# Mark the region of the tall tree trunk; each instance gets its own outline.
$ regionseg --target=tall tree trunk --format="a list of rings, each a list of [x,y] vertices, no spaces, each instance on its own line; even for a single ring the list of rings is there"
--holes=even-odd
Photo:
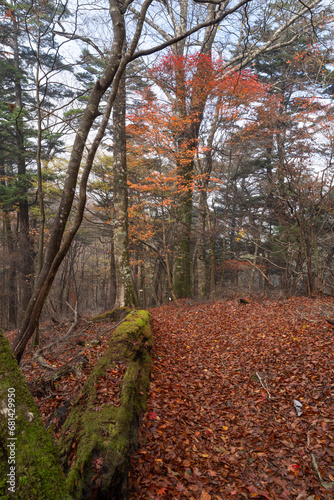
[[[210,214],[207,203],[208,193],[208,187],[213,165],[212,149],[215,133],[218,126],[218,122],[220,113],[221,96],[217,102],[214,117],[211,126],[206,146],[207,150],[205,155],[204,170],[202,169],[201,174],[205,174],[202,181],[199,204],[198,241],[197,270],[198,274],[198,293],[200,298],[206,298],[208,294],[207,285],[207,274],[205,254],[206,244],[206,225],[208,224],[210,236],[210,294],[214,299],[216,291],[216,284],[215,270],[216,272],[214,249],[213,232],[210,225]]]
[[[8,318],[11,326],[16,327],[17,317],[17,294],[16,271],[16,262],[15,262],[17,255],[16,243],[13,236],[11,226],[9,215],[6,211],[4,214],[4,221],[7,246],[9,262],[9,267],[7,291],[8,303]]]
[[[209,26],[206,30],[197,64],[196,73],[193,80],[193,86],[190,104],[187,109],[186,98],[186,77],[183,65],[176,69],[176,87],[180,93],[176,98],[175,111],[177,116],[184,119],[184,131],[178,135],[176,142],[178,151],[177,173],[179,178],[179,187],[180,193],[178,198],[177,217],[177,241],[175,251],[174,290],[177,298],[191,296],[191,238],[192,206],[192,188],[195,154],[197,150],[199,133],[209,92],[207,82],[210,77],[210,69],[211,59],[210,54],[216,31],[216,27]],[[214,19],[216,6],[212,5],[208,10],[207,19]],[[208,56],[209,60],[202,56]]]
[[[200,192],[199,210],[198,221],[198,230],[197,241],[198,245],[197,250],[197,263],[198,285],[198,295],[200,299],[205,299],[207,296],[207,269],[205,256],[206,242],[206,201],[207,193],[206,189],[202,188]]]
[[[167,282],[169,290],[170,293],[173,301],[177,306],[178,304],[177,298],[174,292],[172,279],[172,275],[169,260],[169,253],[167,245],[166,236],[166,227],[164,209],[163,203],[161,207],[162,213],[162,221],[163,249],[165,260],[166,266]]]
[[[174,273],[174,290],[177,298],[183,298],[191,296],[191,248],[192,204],[193,196],[192,189],[195,153],[197,148],[197,140],[200,126],[203,116],[205,104],[204,102],[195,107],[189,116],[196,116],[190,126],[187,126],[182,135],[178,140],[178,160],[177,173],[179,181],[178,189],[179,191],[176,213],[177,223],[176,234],[177,240],[175,250]],[[186,121],[190,118],[183,115]]]
[[[44,246],[45,216],[44,199],[42,172],[42,133],[43,121],[40,96],[41,88],[41,79],[40,72],[41,74],[40,61],[41,29],[39,16],[39,12],[37,9],[37,27],[38,31],[36,53],[36,72],[35,81],[36,89],[35,94],[36,98],[37,120],[37,139],[36,160],[38,184],[38,201],[40,213],[40,221],[37,258],[37,278],[43,266]]]
[[[177,298],[189,297],[191,294],[191,230],[192,214],[192,193],[188,183],[186,182],[186,178],[190,178],[192,173],[190,170],[186,176],[183,170],[183,181],[181,187],[185,191],[179,196],[177,212],[177,228],[176,232],[177,236],[177,243],[175,251],[174,268],[174,286],[175,294]]]
[[[86,108],[79,123],[70,158],[64,185],[62,197],[54,223],[46,251],[42,269],[37,280],[35,288],[12,347],[16,359],[20,362],[23,352],[37,325],[42,309],[60,265],[63,260],[82,221],[86,200],[86,188],[89,175],[96,151],[103,137],[110,115],[110,111],[117,88],[118,83],[126,64],[126,59],[122,59],[122,49],[125,38],[125,24],[121,6],[118,0],[111,0],[110,9],[113,25],[114,37],[111,49],[111,55],[104,72],[100,79],[96,82],[90,94]],[[99,113],[98,107],[103,95],[111,85],[112,88],[101,124],[91,147],[88,152],[87,158],[80,181],[79,198],[77,212],[73,223],[64,238],[63,237],[71,210],[76,189],[79,170],[88,135],[95,120]],[[136,41],[139,37],[140,30],[136,34]],[[147,8],[150,2],[146,2],[145,7]],[[132,49],[136,46],[134,41]]]
[[[215,300],[216,294],[216,258],[214,249],[215,233],[215,227],[216,223],[214,218],[213,227],[210,220],[210,213],[209,208],[206,202],[207,222],[209,234],[209,240],[210,262],[210,298]]]
[[[116,273],[115,255],[114,250],[114,237],[112,232],[112,237],[110,251],[110,298],[109,300],[110,304],[108,304],[112,310],[113,306],[114,307],[116,300],[117,294]]]
[[[129,258],[128,221],[128,197],[127,174],[126,149],[126,99],[125,78],[123,77],[120,82],[113,108],[113,134],[114,132],[113,146],[114,200],[114,250],[116,270],[116,307],[132,306],[137,306],[137,299],[131,276]]]
[[[22,298],[21,308],[24,312],[28,305],[32,292],[32,287],[34,275],[32,242],[29,233],[29,217],[28,194],[29,185],[26,178],[26,169],[23,122],[22,111],[23,113],[22,92],[20,70],[19,39],[18,38],[18,23],[14,16],[13,23],[13,46],[14,66],[17,73],[15,79],[15,104],[19,113],[16,122],[16,138],[17,156],[18,178],[20,186],[19,211],[19,236],[18,240],[20,256],[19,257],[20,263],[19,267],[20,271]]]

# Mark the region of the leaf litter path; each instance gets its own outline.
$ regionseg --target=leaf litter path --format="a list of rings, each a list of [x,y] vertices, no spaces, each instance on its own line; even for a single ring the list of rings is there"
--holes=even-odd
[[[318,299],[294,298],[280,301],[251,301],[246,305],[233,301],[197,305],[165,306],[151,310],[154,336],[154,362],[146,412],[141,423],[139,448],[133,457],[130,478],[130,499],[198,499],[202,500],[239,499],[334,500],[334,362],[334,328],[326,322],[326,317],[334,315],[334,299]],[[294,408],[293,400],[302,402],[302,415],[298,417]]]

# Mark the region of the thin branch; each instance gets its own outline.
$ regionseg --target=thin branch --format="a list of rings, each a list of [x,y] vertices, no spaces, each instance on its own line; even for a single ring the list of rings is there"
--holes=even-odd
[[[268,398],[270,401],[271,397],[270,393],[267,387],[267,385],[265,381],[262,381],[262,380],[258,372],[256,372],[256,374],[259,380],[261,385],[266,391],[268,395]]]
[[[299,33],[295,34],[289,41],[281,43],[281,42],[274,44],[279,38],[283,32],[293,24],[302,16],[309,10],[319,4],[322,0],[316,0],[308,7],[296,14],[282,26],[275,31],[275,33],[271,36],[270,40],[262,46],[253,50],[248,51],[248,55],[244,59],[244,54],[236,57],[227,63],[223,69],[228,67],[240,61],[240,64],[238,65],[238,69],[241,69],[246,66],[259,55],[264,53],[273,51],[273,50],[291,45],[300,35]],[[227,76],[226,74],[220,78],[223,79]]]
[[[64,37],[69,39],[72,40],[80,40],[86,43],[95,49],[103,60],[106,61],[107,59],[105,55],[100,49],[90,38],[75,34],[68,33],[60,31],[53,30],[52,32],[56,35],[64,36]]]
[[[275,285],[269,280],[269,279],[262,271],[262,270],[251,261],[250,260],[245,258],[242,258],[237,260],[240,260],[242,262],[247,262],[257,269],[266,280],[273,286]]]
[[[136,53],[131,57],[131,61],[143,56],[150,55],[166,48],[183,40],[189,36],[195,33],[204,28],[215,25],[219,23],[229,15],[237,11],[241,7],[246,4],[253,0],[243,0],[234,7],[224,12],[216,18],[212,20],[204,22],[167,41],[151,49],[141,50]]]
[[[141,50],[134,54],[133,55],[130,60],[131,61],[143,56],[150,55],[156,52],[164,49],[174,44],[183,40],[189,36],[197,32],[203,28],[218,24],[227,17],[252,1],[253,0],[243,0],[232,8],[224,12],[214,19],[202,23],[191,29],[186,31],[182,34],[171,39],[153,48],[145,50]],[[307,6],[295,15],[281,27],[277,29],[273,36],[271,38],[264,46],[253,51],[247,56],[241,67],[245,66],[258,55],[268,50],[284,31],[303,15],[321,2],[321,0],[315,0],[311,5]],[[240,56],[231,61],[225,66],[227,67],[234,63],[234,61],[240,60]],[[291,44],[295,38],[294,36],[290,41]],[[199,2],[202,3],[212,3],[210,2]],[[276,46],[281,48],[281,44]],[[222,3],[220,0],[218,4]]]
[[[171,40],[171,36],[165,31],[150,19],[146,18],[145,21],[145,23],[155,30],[167,41]],[[137,19],[138,18],[140,17],[140,12],[139,12],[133,7],[129,7],[129,11],[133,13]]]

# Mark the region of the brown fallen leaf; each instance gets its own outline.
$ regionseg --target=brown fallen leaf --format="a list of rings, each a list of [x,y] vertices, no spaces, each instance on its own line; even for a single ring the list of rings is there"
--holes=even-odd
[[[192,479],[191,475],[186,472],[184,474],[184,478],[189,482],[193,482],[193,477]]]
[[[209,495],[204,489],[202,492],[199,500],[211,500],[211,495]]]

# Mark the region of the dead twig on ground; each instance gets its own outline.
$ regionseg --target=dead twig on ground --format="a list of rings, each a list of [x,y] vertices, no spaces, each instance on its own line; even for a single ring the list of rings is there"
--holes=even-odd
[[[271,399],[271,395],[268,389],[267,385],[265,381],[262,381],[262,380],[258,372],[256,372],[256,374],[259,380],[261,385],[266,391],[268,395],[268,399],[270,400]]]

